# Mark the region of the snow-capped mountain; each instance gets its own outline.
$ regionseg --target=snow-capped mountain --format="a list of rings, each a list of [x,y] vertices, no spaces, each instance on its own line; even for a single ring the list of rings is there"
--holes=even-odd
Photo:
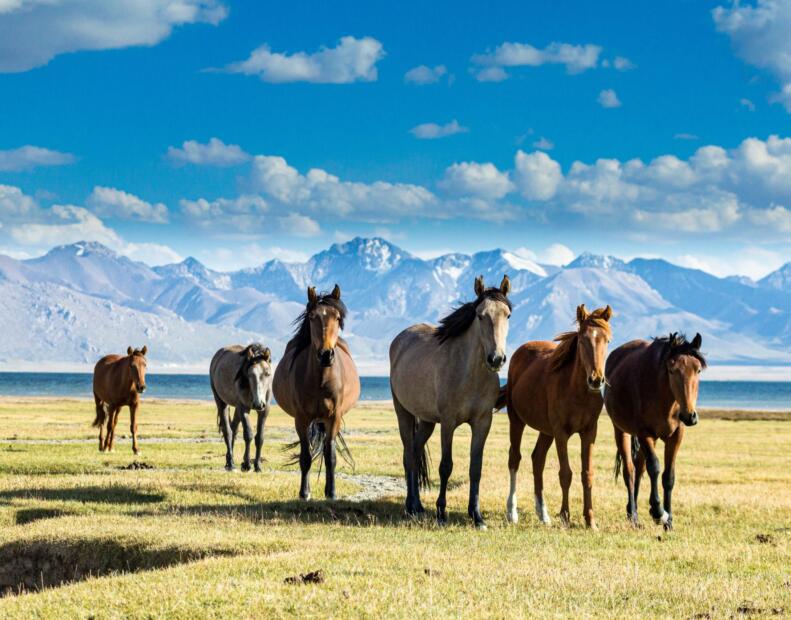
[[[711,361],[748,364],[790,364],[791,356],[791,263],[758,282],[735,278],[722,278],[655,259],[637,259],[627,262],[615,257],[583,254],[563,268],[539,264],[520,254],[497,249],[469,255],[456,253],[424,261],[382,238],[358,239],[333,245],[302,264],[271,260],[256,268],[227,273],[210,270],[194,258],[155,268],[130,260],[95,241],[57,247],[38,259],[20,261],[0,255],[0,314],[6,333],[0,344],[0,368],[7,369],[90,367],[101,354],[148,343],[153,367],[204,371],[213,352],[223,344],[259,340],[268,344],[278,356],[293,331],[292,321],[303,309],[308,285],[327,291],[338,282],[350,312],[345,333],[363,373],[386,373],[388,343],[401,329],[418,321],[435,322],[459,302],[473,298],[473,279],[482,273],[488,285],[498,285],[505,272],[511,277],[514,306],[509,336],[511,350],[526,340],[547,339],[572,327],[576,305],[583,303],[592,308],[610,304],[613,308],[614,344],[674,331],[701,332]]]

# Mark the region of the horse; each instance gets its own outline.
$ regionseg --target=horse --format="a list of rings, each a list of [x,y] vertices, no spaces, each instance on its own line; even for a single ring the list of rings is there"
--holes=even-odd
[[[628,492],[627,515],[634,526],[638,527],[637,497],[642,474],[647,469],[651,484],[649,504],[651,517],[666,530],[673,529],[672,510],[672,494],[675,482],[675,462],[684,434],[685,427],[697,425],[699,417],[696,408],[700,374],[707,365],[705,357],[701,352],[702,338],[698,332],[690,343],[683,334],[670,333],[668,337],[656,338],[651,341],[635,340],[618,347],[609,357],[606,368],[609,385],[605,386],[604,400],[607,411],[613,423],[617,450],[615,473],[616,479],[623,462],[623,479]],[[663,503],[660,503],[658,484],[660,465],[655,446],[657,438],[664,441]]]
[[[533,341],[523,344],[513,355],[509,366],[507,382],[498,405],[507,404],[510,432],[509,467],[510,487],[506,505],[506,519],[513,524],[518,522],[516,487],[518,469],[521,459],[521,440],[526,424],[539,431],[532,457],[536,514],[541,522],[548,525],[551,521],[543,496],[543,472],[549,447],[555,442],[560,466],[559,479],[562,491],[562,502],[559,516],[564,526],[570,523],[569,494],[572,476],[567,447],[571,435],[580,434],[582,457],[583,512],[587,528],[596,529],[592,501],[593,466],[592,451],[597,432],[597,425],[603,402],[600,390],[606,382],[604,368],[607,347],[612,335],[609,321],[613,313],[610,305],[588,313],[583,303],[576,310],[577,330],[560,334],[552,341]]]
[[[113,452],[115,431],[120,411],[123,406],[128,406],[130,411],[130,428],[132,436],[132,449],[135,456],[140,454],[137,437],[137,413],[140,402],[140,396],[146,389],[146,362],[147,346],[134,350],[130,345],[125,356],[113,354],[101,358],[95,366],[93,377],[93,392],[95,401],[96,415],[91,426],[99,428],[99,451]],[[106,436],[103,426],[106,420]]]
[[[288,343],[282,359],[276,368],[273,384],[274,396],[279,406],[294,419],[298,440],[288,447],[300,447],[299,455],[291,462],[300,462],[301,480],[299,496],[302,500],[309,500],[311,496],[309,477],[312,462],[322,456],[326,467],[325,494],[326,499],[335,499],[336,439],[342,456],[353,467],[353,461],[341,432],[343,417],[358,401],[360,394],[360,380],[347,343],[339,335],[344,326],[347,310],[341,299],[341,288],[336,284],[331,293],[317,294],[314,286],[307,289],[307,303],[304,311],[295,321],[297,328],[295,335]]]
[[[257,428],[255,438],[256,451],[254,464],[255,472],[261,472],[261,454],[264,436],[264,424],[269,412],[269,404],[272,392],[272,370],[270,349],[254,342],[246,347],[239,345],[223,347],[216,352],[211,361],[210,368],[210,383],[217,409],[217,420],[219,429],[222,433],[226,447],[226,470],[230,471],[235,468],[233,457],[233,446],[240,421],[242,423],[245,448],[241,471],[250,471],[250,447],[252,436],[249,415],[250,410],[257,411]],[[229,421],[228,410],[231,406],[235,408],[233,420]]]
[[[506,361],[505,349],[511,305],[508,295],[512,287],[507,274],[498,288],[485,288],[483,276],[477,277],[474,284],[475,300],[460,305],[435,326],[423,323],[411,326],[397,335],[390,345],[390,385],[403,448],[403,463],[407,488],[405,507],[407,515],[416,516],[425,512],[420,500],[420,489],[429,487],[427,442],[439,422],[441,433],[440,491],[436,504],[438,525],[447,524],[446,495],[448,481],[452,471],[452,442],[455,429],[463,423],[469,424],[472,430],[468,513],[478,529],[485,529],[486,525],[480,509],[479,489],[483,451],[492,421],[493,410],[500,388],[498,373]]]

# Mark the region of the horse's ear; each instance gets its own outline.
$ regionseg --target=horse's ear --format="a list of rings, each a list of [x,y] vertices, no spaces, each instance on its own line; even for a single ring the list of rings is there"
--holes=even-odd
[[[308,287],[307,291],[308,301],[311,305],[315,304],[317,300],[317,296],[315,287]]]
[[[700,333],[696,333],[696,335],[692,341],[691,345],[695,350],[699,350],[702,344],[702,337]]]
[[[584,304],[580,304],[577,308],[576,315],[578,323],[582,323],[589,315],[586,309]]]
[[[612,316],[612,309],[610,305],[608,304],[601,314],[601,318],[605,319],[604,320],[609,322],[609,321]]]
[[[145,356],[147,353],[147,345],[144,345],[140,351],[143,356]]]
[[[254,351],[253,347],[247,347],[246,351],[245,351],[247,359],[250,360],[254,357]]]
[[[482,295],[485,289],[483,276],[481,275],[475,279],[474,288],[475,293],[478,297]]]
[[[500,285],[500,290],[502,294],[506,296],[510,293],[511,289],[511,285],[509,277],[505,274]]]
[[[263,360],[269,362],[271,359],[271,352],[269,348],[268,347],[264,349],[262,356]]]
[[[331,293],[331,295],[334,299],[339,300],[340,300],[341,296],[341,290],[338,284],[336,283]]]
[[[132,347],[130,345],[127,349],[127,355],[132,355],[133,351],[134,351]]]

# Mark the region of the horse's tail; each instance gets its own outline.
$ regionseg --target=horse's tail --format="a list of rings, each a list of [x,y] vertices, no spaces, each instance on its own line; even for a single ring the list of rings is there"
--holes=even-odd
[[[93,427],[101,427],[105,421],[108,414],[106,406],[96,394],[94,393],[96,409],[96,415],[94,420],[92,424]]]
[[[308,442],[310,455],[312,461],[320,460],[323,464],[324,446],[326,438],[326,428],[323,422],[312,420],[308,427]],[[337,451],[343,459],[353,470],[356,469],[356,464],[343,435],[342,431],[339,431],[335,438],[337,443]],[[300,453],[301,443],[298,438],[297,440],[288,444],[284,447],[284,451],[297,450],[286,464],[291,465],[299,463],[300,459]]]
[[[500,388],[498,396],[495,402],[494,408],[495,412],[501,410],[507,406],[507,384],[505,384]]]
[[[636,461],[640,447],[639,439],[634,435],[632,435],[631,450],[631,457],[633,465]],[[622,463],[621,455],[620,454],[620,450],[617,450],[615,459],[614,476],[615,480],[617,481],[620,474]]]

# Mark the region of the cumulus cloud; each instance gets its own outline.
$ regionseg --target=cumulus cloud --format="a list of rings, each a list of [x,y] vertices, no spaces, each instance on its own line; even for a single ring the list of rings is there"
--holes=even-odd
[[[482,68],[474,72],[476,80],[480,82],[500,82],[508,79],[508,74],[502,67],[496,66]]]
[[[420,65],[411,69],[405,73],[404,78],[405,82],[421,85],[425,85],[438,82],[443,76],[447,74],[447,68],[443,65],[439,65],[432,67],[425,65]]]
[[[716,7],[711,14],[718,30],[729,36],[737,56],[749,64],[768,70],[780,80],[782,87],[781,93],[775,97],[776,101],[783,104],[791,113],[791,36],[791,3],[787,0],[757,0],[756,4],[743,4],[736,2],[729,7]]]
[[[57,55],[74,51],[115,49],[133,46],[153,46],[169,37],[174,27],[186,24],[199,23],[217,24],[225,18],[228,12],[226,6],[217,0],[145,0],[133,2],[117,0],[6,0],[0,3],[0,72],[21,72],[46,64]]]
[[[249,161],[251,156],[243,150],[240,146],[232,144],[226,144],[214,136],[205,145],[193,140],[185,141],[180,148],[170,146],[167,151],[166,156],[169,160],[178,165],[190,164],[208,166],[226,167],[238,165]]]
[[[616,56],[612,63],[613,67],[618,71],[628,71],[636,68],[636,65],[632,61],[627,58],[620,56]]]
[[[539,139],[533,142],[533,146],[538,149],[545,150],[551,150],[555,147],[554,143],[550,140],[544,137],[540,137]]]
[[[547,247],[543,252],[539,253],[538,258],[541,263],[552,265],[563,266],[571,262],[576,256],[574,252],[568,247],[559,243],[554,243]]]
[[[452,196],[470,196],[488,200],[493,200],[501,198],[513,190],[513,185],[507,172],[502,172],[491,163],[462,162],[453,164],[445,170],[443,178],[439,183],[440,188]]]
[[[31,170],[37,167],[52,166],[60,166],[74,163],[77,159],[71,154],[57,151],[35,146],[27,145],[13,150],[0,150],[0,171],[26,171]]]
[[[298,52],[291,54],[274,52],[265,44],[252,52],[248,59],[228,65],[225,69],[227,72],[258,76],[264,82],[277,83],[300,82],[343,84],[359,81],[375,81],[379,75],[375,64],[385,56],[382,44],[372,37],[356,38],[352,36],[346,36],[341,38],[336,47],[332,48],[323,47],[314,53]]]
[[[515,180],[521,194],[529,200],[546,200],[554,196],[563,177],[559,163],[551,159],[546,153],[539,151],[529,154],[519,150],[515,158]]]
[[[317,221],[309,217],[295,213],[291,213],[280,219],[280,225],[284,232],[297,236],[304,237],[309,237],[318,235],[321,231],[320,227]]]
[[[0,223],[3,221],[12,221],[18,218],[28,216],[34,213],[38,208],[36,201],[31,197],[24,194],[20,188],[14,186],[4,185],[0,184]]]
[[[166,223],[168,219],[168,208],[162,203],[150,203],[132,194],[115,188],[96,186],[85,203],[101,216],[132,220],[145,221],[155,223]]]
[[[435,123],[425,123],[416,126],[409,130],[417,139],[435,139],[449,136],[460,133],[467,133],[469,129],[461,125],[455,119],[444,125],[439,125]]]
[[[621,107],[622,104],[618,97],[616,92],[612,89],[603,89],[599,94],[597,100],[600,105],[605,108],[616,108]]]
[[[588,44],[582,45],[554,42],[541,49],[525,43],[505,42],[490,52],[482,54],[477,54],[472,57],[472,62],[477,65],[499,67],[539,66],[547,64],[554,64],[563,65],[570,74],[579,73],[597,67],[602,49],[599,45]]]

